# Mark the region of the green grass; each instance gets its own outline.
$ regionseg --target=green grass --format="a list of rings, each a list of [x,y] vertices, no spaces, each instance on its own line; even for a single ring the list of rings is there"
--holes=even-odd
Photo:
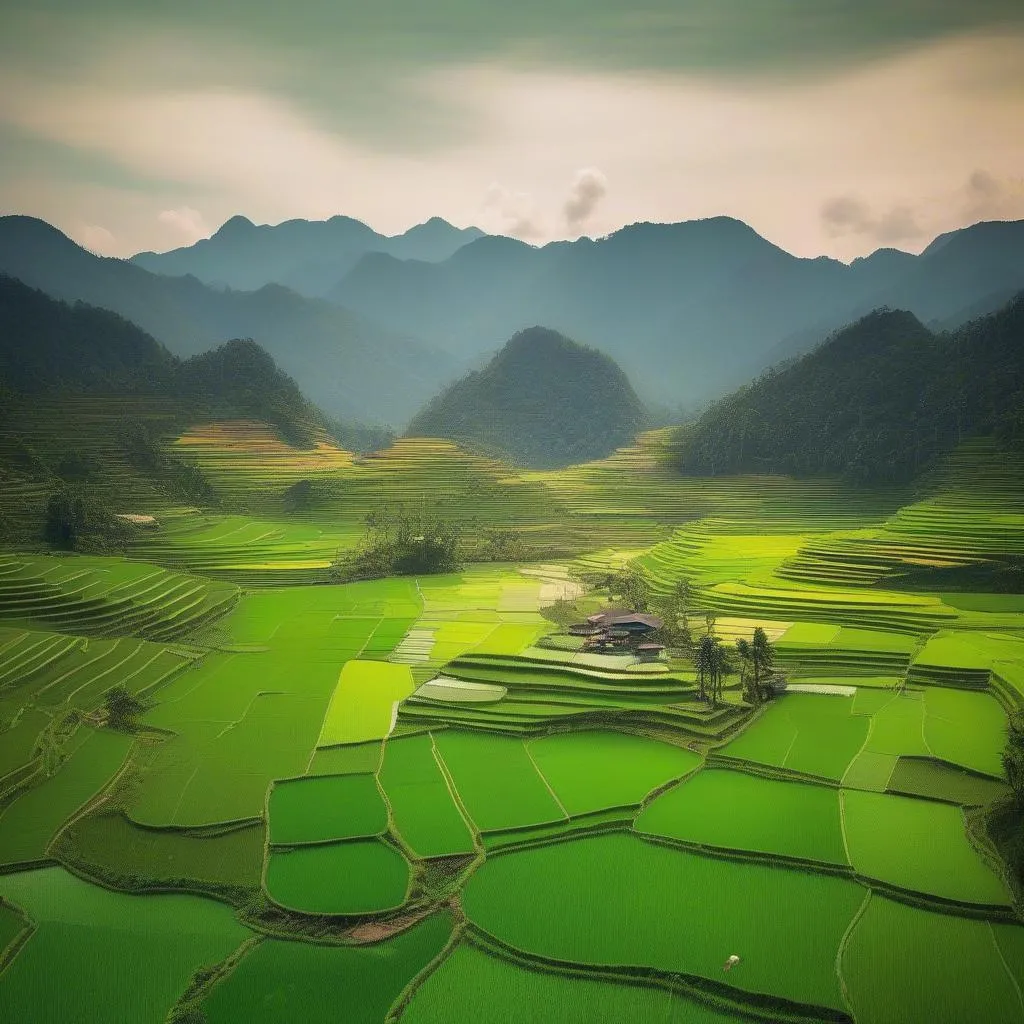
[[[635,827],[638,831],[731,850],[746,850],[845,865],[847,861],[843,840],[838,791],[832,788],[766,779],[740,772],[707,769],[658,797],[637,818]]]
[[[47,847],[65,822],[86,802],[104,788],[124,762],[133,742],[131,736],[106,730],[94,732],[83,727],[76,738],[77,748],[53,776],[42,781],[26,791],[5,808],[0,816],[0,864],[10,865],[41,860],[47,856]]]
[[[214,886],[238,886],[255,887],[260,884],[264,853],[265,832],[262,824],[249,825],[217,833],[191,833],[170,829],[144,829],[134,824],[117,811],[86,816],[69,827],[62,837],[61,851],[67,850],[86,870],[108,877],[112,875],[126,886],[137,884],[159,886],[186,885],[193,881]]]
[[[325,717],[317,745],[321,747],[351,743],[362,743],[386,737],[393,727],[397,703],[411,695],[415,688],[410,670],[407,666],[356,660],[347,663],[342,671]]]
[[[364,744],[342,745],[316,749],[310,761],[307,773],[312,776],[347,774],[372,773],[376,772],[381,762],[384,744],[380,741],[372,741]]]
[[[266,867],[265,888],[271,899],[287,909],[312,914],[356,915],[381,912],[397,908],[405,901],[410,881],[409,867],[403,856],[381,840],[368,839],[304,846],[289,850],[274,850],[269,853]]]
[[[851,862],[859,874],[906,889],[953,900],[1005,905],[1010,899],[1001,880],[968,843],[962,809],[949,804],[892,795],[846,790],[842,795],[844,828]]]
[[[437,733],[435,739],[438,751],[453,779],[459,796],[478,830],[486,831],[534,825],[564,819],[566,815],[532,761],[522,740],[514,738],[453,731]]]
[[[374,777],[365,773],[290,780],[274,783],[268,802],[269,835],[271,844],[296,844],[375,836],[385,832],[388,825],[388,811]]]
[[[868,732],[868,719],[852,714],[852,700],[846,697],[814,694],[792,694],[776,699],[757,720],[736,739],[721,748],[721,753],[730,757],[785,768],[838,781],[863,744]]]
[[[935,756],[963,767],[999,778],[1003,777],[1001,754],[1006,739],[1007,723],[1005,712],[995,698],[988,694],[934,687],[925,690],[925,710],[924,733],[926,743]]]
[[[699,756],[686,749],[644,738],[610,731],[587,731],[560,734],[527,742],[527,749],[562,805],[570,815],[584,814],[610,807],[621,807],[639,804],[652,790],[695,769],[700,763]]]
[[[993,780],[929,759],[900,757],[887,781],[889,791],[907,795],[948,801],[969,806],[984,805],[1006,794],[1008,787]]]
[[[386,942],[364,947],[327,946],[267,939],[246,955],[228,977],[216,985],[201,1005],[209,1024],[235,1024],[241,1020],[257,1024],[292,1024],[297,1021],[313,1023],[338,1021],[381,1022],[400,993],[427,964],[442,951],[452,932],[451,916],[440,912]]]
[[[530,969],[498,958],[464,942],[419,987],[401,1019],[404,1024],[447,1024],[462,1020],[485,1024],[507,1024],[510,1011],[521,1024],[544,1024],[556,1021],[560,1024],[590,1024],[595,1021],[637,1021],[664,1024],[732,1024],[741,1018],[715,1011],[662,989],[615,983],[579,975],[569,976]]]
[[[169,826],[193,827],[262,817],[267,789],[274,779],[293,777],[305,771],[314,744],[323,710],[323,698],[306,698],[288,693],[263,693],[253,699],[240,721],[229,726],[207,722],[187,723],[187,731],[166,741],[155,751],[152,761],[142,769],[141,786],[130,806],[130,817],[139,823],[156,827]]]
[[[163,1024],[171,1007],[187,987],[194,971],[222,961],[251,934],[237,922],[230,907],[196,897],[181,895],[128,896],[91,886],[60,869],[45,869],[0,877],[0,896],[22,908],[36,924],[34,933],[0,977],[0,1012],[7,1021],[94,1024],[99,1021]]]
[[[2,961],[5,952],[10,945],[27,927],[26,921],[21,914],[6,904],[0,903],[0,961]]]
[[[761,865],[725,861],[661,847],[624,833],[569,841],[494,857],[475,873],[466,886],[463,906],[473,922],[503,941],[532,954],[597,965],[638,965],[723,980],[722,964],[733,952],[745,958],[742,965],[727,976],[728,983],[740,989],[838,1009],[843,1006],[834,963],[843,935],[865,895],[861,886],[846,880]]]
[[[417,856],[426,858],[471,853],[474,848],[472,833],[456,804],[446,779],[435,756],[431,735],[426,734],[387,741],[384,759],[379,777],[390,804],[396,830]]]
[[[984,921],[930,912],[872,895],[866,911],[858,922],[842,954],[841,969],[856,1020],[878,1024],[933,1024],[940,1021],[957,1022],[979,1021],[1020,1022],[1024,1017],[1020,992],[1005,967],[994,937],[1002,927],[1013,928],[1016,958],[1011,961],[1018,976],[1022,964],[1019,926],[994,926]]]

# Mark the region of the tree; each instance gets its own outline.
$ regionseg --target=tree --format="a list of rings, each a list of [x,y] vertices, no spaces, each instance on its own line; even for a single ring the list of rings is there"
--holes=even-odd
[[[717,638],[711,637],[713,645],[712,652],[712,703],[716,704],[721,701],[724,683],[732,667],[725,649]]]
[[[1002,756],[1002,761],[1006,776],[1013,792],[1014,798],[1018,806],[1024,806],[1024,711],[1017,710],[1009,716],[1007,740]]]
[[[758,703],[758,698],[750,684],[750,673],[752,657],[750,643],[743,637],[736,640],[736,649],[739,666],[741,687],[744,699],[753,704]]]
[[[762,627],[757,627],[754,631],[750,647],[750,658],[753,671],[753,688],[759,700],[765,699],[771,695],[771,688],[767,681],[774,662],[775,654],[774,649]]]
[[[713,670],[714,658],[714,643],[712,638],[705,635],[698,642],[694,655],[694,664],[698,677],[698,695],[700,700],[706,701],[708,697],[707,682]]]
[[[716,613],[712,610],[708,609],[705,613],[705,623],[707,636],[713,635],[715,626],[717,619]]]
[[[54,547],[63,550],[74,550],[78,547],[81,536],[87,527],[87,517],[85,501],[80,493],[64,488],[53,493],[48,499],[43,533],[44,539]]]
[[[646,611],[649,607],[649,587],[645,578],[638,571],[631,569],[623,569],[609,577],[606,587],[610,598],[614,600],[619,600],[631,609],[637,611]]]
[[[146,710],[147,705],[135,695],[130,692],[122,683],[108,690],[105,697],[104,704],[107,715],[107,724],[112,728],[124,731],[133,731],[137,727],[136,718]]]
[[[357,551],[340,559],[335,565],[336,572],[344,580],[379,578],[391,575],[411,575],[454,572],[461,568],[461,526],[426,512],[413,514],[399,507],[396,511],[382,510],[370,513],[366,518],[367,530]]]

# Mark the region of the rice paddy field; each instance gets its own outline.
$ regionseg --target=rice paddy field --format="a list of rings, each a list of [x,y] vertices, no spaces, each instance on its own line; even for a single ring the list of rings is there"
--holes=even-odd
[[[911,491],[862,491],[836,481],[762,477],[682,479],[671,470],[672,432],[653,431],[604,461],[555,472],[522,473],[446,442],[412,438],[360,459],[320,436],[309,449],[291,449],[265,424],[234,420],[167,436],[168,451],[200,467],[220,498],[215,510],[168,506],[123,468],[125,510],[157,517],[122,556],[60,555],[13,549],[0,554],[0,1020],[45,1024],[80,1021],[277,1024],[281,1022],[579,1022],[921,1024],[1024,1021],[1024,930],[1019,889],[985,830],[986,814],[1009,795],[1001,758],[1009,716],[1024,705],[1024,598],[984,589],[985,571],[1024,555],[1024,463],[986,440],[967,443]],[[747,704],[734,670],[717,705],[701,699],[692,659],[590,654],[541,611],[563,598],[589,612],[607,600],[584,583],[586,571],[630,566],[660,595],[686,581],[690,632],[713,631],[728,648],[761,627],[774,645],[779,690],[763,707]],[[332,583],[331,564],[360,541],[364,516],[385,504],[431,505],[445,516],[518,536],[520,561],[471,563],[455,574]],[[116,686],[141,701],[129,728],[109,719],[106,700]],[[103,444],[102,410],[82,406],[85,435]],[[307,501],[296,508],[289,490],[305,480]]]

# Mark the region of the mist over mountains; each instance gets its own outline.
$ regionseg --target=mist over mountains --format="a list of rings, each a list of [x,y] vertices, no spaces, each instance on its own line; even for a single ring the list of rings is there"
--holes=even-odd
[[[0,218],[0,271],[64,300],[82,300],[114,311],[142,327],[172,352],[186,357],[236,337],[252,337],[331,416],[402,427],[431,397],[468,370],[479,369],[512,335],[534,324],[543,325],[608,354],[620,364],[642,401],[671,409],[699,407],[750,380],[769,366],[812,349],[835,330],[882,306],[908,310],[931,329],[948,330],[1004,304],[1024,283],[1024,222],[984,222],[939,237],[919,255],[884,248],[849,265],[826,257],[807,259],[789,254],[737,219],[722,217],[672,224],[634,224],[597,240],[585,237],[536,247],[517,240],[454,227],[436,218],[391,239],[348,217],[262,226],[234,217],[209,239],[165,254],[142,253],[130,261],[96,257],[41,220],[15,216]]]

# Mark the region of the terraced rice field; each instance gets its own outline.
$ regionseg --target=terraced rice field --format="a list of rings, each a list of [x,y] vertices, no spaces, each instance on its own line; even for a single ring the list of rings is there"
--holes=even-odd
[[[355,459],[322,436],[312,449],[291,449],[260,424],[237,422],[194,429],[168,446],[201,466],[222,500],[217,513],[163,506],[124,468],[132,510],[157,514],[159,527],[136,537],[129,559],[8,552],[0,560],[0,1017],[21,1021],[364,1021],[647,1020],[678,1024],[797,1021],[861,1024],[1024,1020],[1024,937],[1015,890],[982,833],[985,810],[1008,793],[1001,758],[1008,713],[1024,705],[1024,600],[965,586],[991,561],[1024,554],[1024,466],[983,442],[966,445],[912,495],[776,477],[681,479],[671,470],[672,434],[655,431],[607,460],[554,473],[522,474],[444,442],[406,438],[377,456]],[[689,582],[688,626],[697,639],[710,627],[727,648],[763,627],[791,688],[755,711],[744,703],[735,670],[717,707],[699,699],[693,661],[683,656],[650,665],[581,651],[540,610],[581,592],[571,570],[632,565],[659,592]],[[539,559],[529,564],[475,564],[454,575],[329,584],[335,555],[358,542],[365,514],[387,502],[436,506],[443,515],[520,533]],[[123,686],[146,702],[133,731],[112,728],[102,708],[112,686]],[[285,489],[308,479],[308,502],[290,512]]]
[[[210,1024],[233,1024],[238,1021],[257,1021],[261,1024],[289,1024],[296,1020],[325,1021],[336,1019],[339,1007],[343,1007],[353,1020],[382,1021],[404,988],[444,949],[453,928],[449,915],[438,913],[406,932],[380,944],[364,948],[330,946],[266,939],[246,954],[237,967],[202,1003],[202,1010]]]

